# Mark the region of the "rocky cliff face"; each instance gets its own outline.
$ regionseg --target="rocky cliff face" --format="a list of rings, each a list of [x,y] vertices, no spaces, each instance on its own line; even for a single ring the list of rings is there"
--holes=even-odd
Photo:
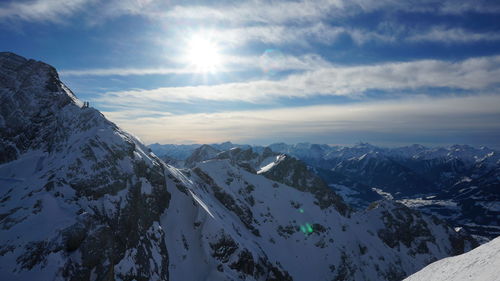
[[[260,174],[218,154],[215,159],[199,162],[193,161],[192,169],[180,170],[165,164],[136,139],[107,120],[97,110],[84,106],[59,79],[55,70],[47,64],[23,58],[10,53],[0,53],[0,223],[0,276],[2,280],[330,280],[398,280],[434,260],[469,249],[473,244],[468,237],[457,233],[442,223],[392,203],[381,204],[369,211],[351,216],[349,212],[340,208],[342,200],[331,201],[325,186],[316,184],[299,162],[275,161],[268,150],[260,163],[270,165]],[[251,153],[241,153],[238,159],[252,163]],[[293,179],[296,172],[312,180]],[[321,204],[322,200],[333,204]]]
[[[484,147],[476,148],[466,145],[454,145],[449,147],[431,148],[418,145],[396,148],[383,148],[361,143],[353,147],[340,147],[323,145],[303,144],[292,145],[276,144],[268,146],[276,152],[289,154],[305,162],[315,170],[317,174],[347,201],[353,207],[363,209],[372,202],[384,197],[395,199],[410,207],[439,217],[458,227],[463,227],[468,231],[483,238],[492,239],[500,235],[500,223],[497,219],[500,215],[500,189],[498,189],[498,173],[500,166],[500,157],[498,151]]]
[[[168,279],[168,253],[164,239],[165,233],[158,223],[160,216],[169,205],[170,195],[166,188],[165,167],[142,144],[107,120],[95,109],[82,107],[82,103],[60,82],[54,68],[41,62],[25,59],[9,53],[2,53],[0,57],[1,79],[0,101],[2,158],[3,163],[0,167],[1,199],[1,271],[6,280],[31,279],[41,273],[47,279],[57,278],[63,280],[111,280],[115,277],[125,280]]]

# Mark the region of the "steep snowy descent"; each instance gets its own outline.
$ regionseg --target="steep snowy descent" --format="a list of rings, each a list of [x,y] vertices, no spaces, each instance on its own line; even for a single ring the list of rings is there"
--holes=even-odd
[[[429,280],[436,281],[446,281],[450,280],[457,281],[489,281],[500,280],[500,238],[497,238],[471,251],[461,255],[440,260],[429,265],[423,269],[405,279],[405,281],[425,281]]]
[[[383,202],[363,213],[351,215],[326,186],[300,179],[309,172],[300,162],[284,159],[259,176],[250,167],[238,163],[253,163],[252,152],[247,150],[231,150],[233,158],[217,154],[216,159],[206,160],[212,153],[200,153],[200,162],[193,161],[193,168],[180,170],[167,165],[150,152],[139,140],[114,125],[95,109],[86,107],[63,85],[52,66],[8,53],[0,53],[0,160],[0,279],[9,280],[399,280],[435,260],[468,250],[474,245],[469,237],[459,234],[441,222],[394,203]]]
[[[435,258],[424,258],[429,251],[434,251],[443,246],[430,246],[435,243],[441,244],[443,240],[435,238],[458,235],[450,241],[453,254],[459,253],[464,249],[454,248],[460,244],[459,235],[448,230],[438,231],[432,226],[436,222],[402,206],[387,202],[381,203],[373,209],[350,218],[340,215],[337,210],[345,210],[333,201],[329,204],[321,204],[317,196],[312,196],[307,189],[315,187],[306,181],[293,181],[294,177],[315,179],[311,176],[306,176],[307,170],[306,166],[295,159],[283,162],[286,158],[266,153],[259,154],[250,149],[244,150],[237,148],[217,154],[216,158],[199,161],[192,171],[187,171],[189,179],[194,183],[199,183],[198,188],[194,187],[192,192],[196,192],[197,201],[202,201],[208,216],[232,226],[224,231],[236,230],[236,236],[249,237],[262,248],[266,250],[266,255],[279,261],[291,276],[298,279],[313,278],[320,280],[331,277],[340,280],[398,280],[422,264],[439,257],[435,251],[431,256]],[[269,160],[281,160],[268,168],[264,175],[297,187],[292,188],[259,176],[260,167],[267,166]],[[314,253],[314,259],[307,255],[297,254],[292,260],[285,248],[299,253],[306,252]],[[385,249],[377,262],[372,260],[375,248]],[[189,268],[189,264],[182,262],[175,267]],[[329,221],[337,216],[345,222],[339,225],[339,221]],[[224,209],[232,211],[236,216],[228,216]],[[177,241],[190,241],[189,238],[178,237]],[[357,255],[366,256],[371,262],[364,261]],[[234,235],[222,238],[226,242]],[[370,264],[375,268],[368,268],[362,264]],[[373,235],[377,238],[373,241],[368,237]],[[319,184],[315,188],[328,188]],[[295,239],[292,244],[283,242]],[[189,228],[182,233],[190,233]],[[314,239],[316,235],[320,236],[319,240]],[[225,268],[223,260],[221,270]],[[339,267],[340,271],[331,270]],[[393,260],[388,256],[395,255]]]
[[[228,159],[204,161],[198,164],[189,177],[196,184],[193,191],[209,210],[217,224],[224,225],[223,236],[218,232],[209,236],[223,244],[237,245],[246,249],[263,249],[268,259],[279,263],[294,280],[399,280],[430,261],[441,258],[447,255],[461,252],[463,246],[460,235],[443,225],[410,210],[401,205],[386,202],[365,213],[356,215],[350,218],[342,216],[333,205],[322,209],[316,198],[310,194],[267,179],[231,164]],[[217,257],[220,262],[221,271],[226,271],[239,262]],[[186,237],[194,230],[190,227],[173,235],[184,233]],[[181,259],[171,257],[186,268],[190,266]],[[214,222],[208,221],[202,227],[214,228]],[[191,245],[190,237],[185,240]]]
[[[107,120],[95,109],[86,107],[60,82],[56,70],[45,63],[25,59],[10,53],[0,53],[0,120],[1,152],[0,179],[0,275],[2,280],[101,280],[157,279],[168,280],[168,254],[164,239],[165,233],[158,223],[161,215],[168,206],[170,198],[164,178],[165,166],[136,139]]]

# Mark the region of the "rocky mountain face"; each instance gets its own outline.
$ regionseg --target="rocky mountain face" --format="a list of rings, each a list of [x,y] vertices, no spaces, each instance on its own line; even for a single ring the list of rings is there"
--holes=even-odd
[[[284,277],[299,280],[310,278],[317,280],[399,280],[423,265],[440,258],[443,251],[450,255],[457,254],[468,248],[472,241],[459,234],[438,220],[427,217],[400,204],[385,201],[364,212],[352,214],[334,201],[327,201],[309,192],[268,179],[262,175],[250,172],[243,167],[233,165],[229,159],[214,159],[199,163],[188,173],[187,178],[194,182],[201,183],[200,189],[194,191],[197,198],[203,202],[209,215],[224,224],[224,233],[229,233],[235,244],[242,244],[249,248],[262,249],[269,260],[277,260],[285,271]],[[222,258],[220,270],[225,272],[241,261]],[[225,235],[221,240],[226,244],[233,245]],[[181,233],[192,233],[191,227],[186,227]],[[322,204],[321,199],[330,203],[327,205]],[[234,279],[243,280],[243,275]],[[191,245],[189,237],[187,245]]]
[[[500,152],[485,147],[475,148],[465,145],[455,145],[448,148],[429,148],[419,145],[389,149],[361,143],[353,147],[342,147],[308,144],[303,143],[296,145],[276,144],[268,146],[274,151],[291,155],[305,162],[353,207],[361,209],[382,197],[394,199],[408,206],[439,217],[458,227],[463,227],[476,235],[490,239],[500,236],[500,193],[498,172],[500,167]]]
[[[171,197],[165,180],[166,168],[157,157],[151,154],[145,146],[107,120],[97,110],[85,107],[59,80],[55,69],[44,63],[26,59],[9,53],[0,53],[0,132],[2,148],[2,164],[0,168],[1,197],[0,202],[0,274],[2,280],[133,280],[168,279],[168,269],[169,261],[164,231],[158,223],[161,216],[168,207]]]
[[[309,170],[318,176],[353,208],[359,210],[365,209],[373,202],[384,199],[393,199],[407,206],[438,217],[447,221],[454,226],[463,228],[485,241],[500,236],[500,191],[499,184],[500,152],[485,147],[475,148],[465,145],[456,145],[446,148],[430,148],[419,145],[395,148],[383,148],[364,143],[351,147],[334,146],[303,143],[292,145],[278,143],[265,147],[252,147],[253,153],[261,153],[265,150],[271,150],[272,153],[289,155],[288,159],[298,159],[307,165]],[[172,155],[173,148],[157,152]],[[240,148],[241,145],[225,143],[226,147]],[[179,145],[185,149],[190,146]]]
[[[59,79],[55,70],[49,65],[8,53],[0,53],[0,227],[0,279],[5,280],[399,280],[436,260],[467,251],[476,245],[470,236],[456,231],[437,219],[425,215],[394,202],[382,201],[365,211],[355,213],[314,173],[302,161],[267,149],[256,152],[243,147],[235,149],[202,147],[189,162],[189,168],[178,169],[166,164],[135,138],[109,121],[97,110],[84,106]]]
[[[148,146],[157,156],[161,157],[165,156],[171,159],[182,162],[191,156],[195,150],[202,146],[202,144],[182,144],[178,145],[174,144],[163,144],[155,143]],[[250,145],[246,145],[234,144],[230,142],[219,143],[209,144],[210,147],[219,151],[227,151],[233,148],[238,148],[247,149],[251,147]]]

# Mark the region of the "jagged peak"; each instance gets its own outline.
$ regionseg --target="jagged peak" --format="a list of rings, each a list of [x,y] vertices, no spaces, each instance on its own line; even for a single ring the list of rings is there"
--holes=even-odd
[[[210,145],[206,144],[204,144],[199,147],[193,151],[193,153],[186,160],[186,166],[190,166],[196,164],[194,163],[199,162],[215,158],[215,157],[221,152]]]
[[[56,69],[52,66],[44,62],[26,58],[11,52],[0,52],[0,69],[5,70],[7,69],[10,70],[18,71],[20,67],[27,66],[33,66],[42,67],[47,70],[54,74],[58,77]]]
[[[353,147],[354,148],[368,148],[373,149],[377,148],[377,147],[367,142],[360,142],[356,143]]]
[[[0,87],[7,89],[11,89],[11,91],[4,92],[2,97],[7,98],[16,94],[18,100],[22,95],[25,100],[35,102],[43,99],[52,100],[52,103],[64,103],[67,101],[79,103],[75,96],[60,80],[56,69],[52,66],[43,62],[25,58],[16,54],[8,52],[2,52],[0,55]]]
[[[9,62],[21,64],[29,60],[21,56],[11,52],[0,52],[0,62],[9,61]]]
[[[204,144],[202,145],[194,151],[219,151],[213,147],[212,146],[207,144]]]

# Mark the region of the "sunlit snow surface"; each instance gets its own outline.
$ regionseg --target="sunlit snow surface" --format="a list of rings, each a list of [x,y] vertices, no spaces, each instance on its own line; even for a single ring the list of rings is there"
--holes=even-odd
[[[450,237],[458,236],[453,229],[392,202],[382,202],[373,209],[351,215],[347,212],[342,216],[335,203],[319,204],[316,194],[270,180],[263,175],[251,172],[226,159],[194,161],[192,169],[180,170],[165,164],[153,154],[136,138],[105,119],[101,113],[92,107],[84,107],[65,87],[61,87],[53,69],[44,64],[20,59],[9,53],[14,65],[9,73],[19,69],[18,61],[28,67],[20,89],[3,87],[0,101],[11,104],[0,108],[3,118],[12,117],[14,122],[37,130],[38,135],[30,136],[27,148],[14,137],[27,137],[24,127],[11,125],[17,134],[13,137],[1,135],[2,140],[13,143],[18,152],[0,166],[1,189],[0,200],[0,280],[67,280],[73,277],[94,280],[190,280],[197,281],[242,280],[257,281],[272,280],[278,273],[299,280],[346,280],[384,280],[388,274],[406,275],[416,271],[433,260],[449,256],[454,250]],[[404,241],[393,233],[408,223],[423,230]],[[279,157],[263,166],[270,171],[280,165]],[[46,81],[52,81],[56,92],[46,92]],[[0,81],[11,81],[0,70]],[[23,116],[12,112],[17,110],[26,112]],[[13,86],[21,83],[14,78]],[[31,64],[43,67],[31,69]]]
[[[284,155],[279,155],[275,157],[269,157],[269,159],[268,161],[265,160],[260,168],[257,172],[257,174],[265,173],[271,169],[286,158],[286,156]],[[270,159],[270,161],[273,161],[267,164],[266,164]]]
[[[500,237],[499,237],[467,253],[457,256],[443,259],[433,263],[416,273],[405,279],[405,281],[493,281],[500,280]]]

